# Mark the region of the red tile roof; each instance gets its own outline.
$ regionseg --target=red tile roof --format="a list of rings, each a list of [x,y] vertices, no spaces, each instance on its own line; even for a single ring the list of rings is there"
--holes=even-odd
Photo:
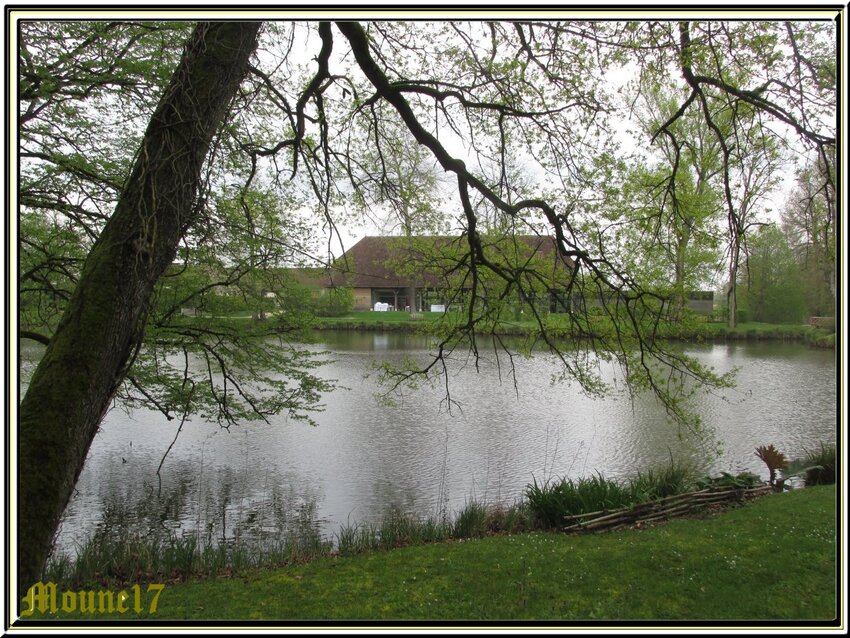
[[[362,239],[336,260],[333,269],[343,277],[346,286],[367,288],[418,286],[439,287],[446,284],[446,271],[458,265],[458,258],[468,250],[467,238],[463,236],[429,236],[405,237],[367,236]],[[524,235],[507,237],[481,237],[485,252],[490,258],[502,263],[517,263],[533,255],[537,258],[551,258],[553,269],[560,263],[562,268],[565,262],[557,256],[555,240],[547,236]]]

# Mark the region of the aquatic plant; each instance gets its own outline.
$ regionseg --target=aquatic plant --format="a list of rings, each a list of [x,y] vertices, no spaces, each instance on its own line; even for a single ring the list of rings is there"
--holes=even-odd
[[[525,495],[538,523],[544,527],[556,527],[562,525],[565,516],[594,512],[603,509],[616,509],[633,503],[633,494],[630,489],[613,480],[604,478],[600,473],[595,476],[576,480],[564,479],[539,485],[534,478],[533,483],[527,486]]]
[[[703,477],[696,482],[697,489],[706,489],[711,488],[718,489],[723,488],[750,489],[757,486],[762,483],[761,478],[751,472],[742,472],[736,475],[726,472],[721,472],[721,475],[717,477]]]
[[[836,446],[820,443],[820,451],[805,451],[805,455],[788,463],[785,473],[789,475],[803,475],[806,486],[829,484],[835,484]]]
[[[787,460],[784,454],[778,451],[772,443],[770,445],[757,447],[755,453],[766,465],[770,473],[769,480],[770,485],[776,486],[776,472],[785,468],[787,464]]]
[[[639,471],[635,477],[629,480],[629,487],[632,493],[634,502],[638,503],[684,493],[696,484],[695,470],[691,465],[684,463],[678,463],[671,460],[670,464],[664,469]]]

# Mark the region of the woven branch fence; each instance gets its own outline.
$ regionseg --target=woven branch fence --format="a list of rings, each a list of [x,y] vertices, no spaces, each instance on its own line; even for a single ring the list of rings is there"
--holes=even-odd
[[[609,531],[622,527],[643,523],[649,523],[685,515],[714,505],[738,502],[774,491],[773,486],[766,485],[752,488],[714,489],[710,488],[698,491],[668,497],[617,510],[602,510],[595,512],[566,516],[564,520],[566,524],[562,531],[569,532]]]

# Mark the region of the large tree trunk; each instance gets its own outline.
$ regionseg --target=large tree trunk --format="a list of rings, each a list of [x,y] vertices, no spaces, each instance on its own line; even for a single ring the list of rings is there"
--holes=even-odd
[[[195,215],[202,168],[214,137],[246,73],[248,61],[256,47],[259,22],[199,23],[187,45],[181,60],[147,128],[141,148],[113,214],[87,258],[79,282],[58,327],[34,373],[19,411],[18,506],[19,586],[22,592],[39,580],[59,522],[84,463],[91,442],[139,344],[154,284],[175,257],[177,244]]]

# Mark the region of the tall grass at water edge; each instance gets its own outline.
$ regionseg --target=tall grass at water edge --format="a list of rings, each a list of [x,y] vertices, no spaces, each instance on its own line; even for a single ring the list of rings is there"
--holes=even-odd
[[[53,557],[43,577],[66,587],[78,587],[99,584],[162,580],[175,581],[260,567],[273,567],[306,562],[323,556],[355,554],[404,546],[471,538],[502,532],[513,533],[561,528],[565,517],[623,508],[709,486],[747,487],[762,483],[757,476],[745,473],[734,476],[726,474],[718,478],[699,477],[690,466],[672,463],[667,468],[645,471],[626,481],[610,480],[599,473],[589,478],[574,480],[565,478],[540,484],[535,480],[527,486],[524,498],[511,505],[469,501],[452,519],[447,515],[424,517],[391,508],[377,524],[359,523],[342,525],[333,540],[326,539],[316,526],[303,526],[295,532],[282,533],[279,538],[259,545],[242,541],[200,545],[195,536],[158,538],[135,536],[127,537],[100,530],[78,550],[75,560],[65,556]],[[827,466],[831,450],[822,446],[820,455],[807,457],[808,469]],[[832,445],[832,474],[834,482],[834,449]]]
[[[343,526],[337,535],[337,550],[340,555],[349,555],[370,551],[434,542],[479,537],[490,533],[527,531],[533,528],[532,519],[527,504],[521,502],[510,506],[502,504],[487,504],[477,501],[469,501],[451,520],[446,516],[421,517],[392,508],[378,524],[356,524]]]
[[[630,491],[618,482],[606,479],[601,474],[586,479],[550,481],[538,486],[536,479],[527,489],[526,494],[531,508],[539,525],[545,528],[556,527],[563,521],[564,516],[592,512],[605,509],[615,509],[626,506],[633,499]]]
[[[786,477],[794,475],[802,476],[806,486],[829,484],[835,483],[836,461],[836,446],[821,444],[819,450],[806,450],[801,458],[793,460],[784,468],[783,473]]]
[[[624,481],[608,479],[599,473],[590,478],[549,480],[541,485],[536,480],[526,489],[526,497],[537,528],[548,529],[558,528],[563,525],[565,517],[571,517],[603,511],[621,509],[647,502],[710,487],[723,487],[740,488],[753,487],[761,482],[758,476],[745,472],[734,476],[727,473],[715,478],[701,477],[691,465],[672,462],[666,468],[638,472],[636,476]]]
[[[330,553],[333,544],[316,532],[287,535],[261,546],[251,543],[227,542],[214,545],[199,545],[196,536],[179,537],[173,534],[165,537],[155,536],[144,537],[139,535],[126,537],[115,534],[107,534],[99,532],[79,547],[74,560],[65,554],[52,557],[48,563],[43,580],[59,583],[67,588],[122,583],[186,580],[195,577],[233,572],[251,568],[277,566],[303,562]]]
[[[44,575],[44,580],[58,583],[68,588],[135,582],[177,581],[262,567],[272,567],[302,563],[324,556],[349,555],[404,546],[475,537],[498,531],[523,531],[531,529],[530,518],[524,505],[490,505],[471,500],[452,519],[447,516],[422,517],[391,507],[378,524],[344,524],[332,540],[323,536],[317,527],[305,527],[297,532],[282,532],[280,538],[267,542],[230,541],[216,544],[200,544],[194,535],[179,537],[172,533],[166,536],[125,535],[100,529],[78,549],[74,560],[65,554],[52,557]]]

